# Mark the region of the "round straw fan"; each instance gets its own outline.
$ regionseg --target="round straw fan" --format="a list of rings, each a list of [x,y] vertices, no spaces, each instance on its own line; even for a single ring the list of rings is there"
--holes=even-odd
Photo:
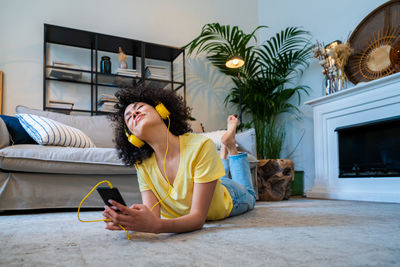
[[[399,59],[397,51],[392,49],[394,44],[400,35],[400,1],[389,1],[376,9],[367,16],[357,27],[349,38],[350,45],[354,50],[348,61],[345,70],[347,76],[352,83],[364,82],[380,78],[396,72],[395,64],[392,63],[393,60]]]

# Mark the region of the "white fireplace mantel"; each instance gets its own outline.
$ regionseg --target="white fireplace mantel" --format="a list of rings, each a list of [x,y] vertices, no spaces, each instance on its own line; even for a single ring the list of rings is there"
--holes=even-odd
[[[314,129],[315,165],[315,180],[314,185],[311,191],[307,193],[307,197],[314,198],[320,198],[354,200],[370,201],[393,202],[400,203],[400,177],[391,177],[379,178],[375,177],[361,178],[339,178],[338,147],[338,139],[337,134],[334,130],[339,127],[379,120],[400,115],[400,72],[386,77],[366,83],[361,84],[334,94],[318,98],[304,103],[313,107]]]

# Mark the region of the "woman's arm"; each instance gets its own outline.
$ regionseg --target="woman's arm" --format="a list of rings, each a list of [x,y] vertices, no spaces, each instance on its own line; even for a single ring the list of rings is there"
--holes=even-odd
[[[217,180],[207,183],[195,183],[193,193],[191,210],[189,214],[178,218],[170,219],[160,219],[158,210],[158,216],[154,212],[150,212],[150,207],[146,204],[142,205],[136,204],[129,208],[118,203],[112,203],[123,213],[118,213],[111,208],[107,207],[104,213],[105,217],[112,220],[112,227],[110,221],[107,228],[111,230],[121,230],[115,226],[121,223],[126,229],[143,232],[164,233],[178,233],[192,231],[201,229],[205,222],[214,193]],[[145,196],[148,197],[148,201],[152,203],[152,196]],[[144,198],[143,201],[145,203]]]
[[[189,214],[181,217],[172,219],[162,220],[158,227],[158,231],[157,232],[161,233],[165,232],[169,233],[173,233],[186,232],[201,229],[205,223],[208,212],[214,193],[217,181],[218,180],[213,181],[208,183],[194,183],[194,188],[193,193],[191,210]]]
[[[151,190],[146,190],[141,193],[142,199],[143,204],[150,210],[158,201],[158,200],[155,195]],[[160,204],[156,205],[152,211],[155,216],[159,218],[160,218]]]

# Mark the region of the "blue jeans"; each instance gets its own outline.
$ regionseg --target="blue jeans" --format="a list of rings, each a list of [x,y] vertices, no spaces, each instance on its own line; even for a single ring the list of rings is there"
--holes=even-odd
[[[225,176],[221,178],[221,183],[226,187],[230,194],[232,198],[233,202],[233,207],[229,217],[235,216],[246,212],[253,209],[256,201],[256,197],[252,183],[250,168],[246,152],[241,154],[228,156],[228,159],[222,159],[222,160],[226,174]]]

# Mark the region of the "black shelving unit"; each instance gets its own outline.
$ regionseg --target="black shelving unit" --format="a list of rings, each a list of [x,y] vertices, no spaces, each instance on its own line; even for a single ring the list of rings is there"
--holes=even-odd
[[[99,86],[112,87],[117,87],[122,83],[126,85],[134,85],[142,83],[149,87],[162,88],[168,84],[172,90],[183,90],[183,97],[186,102],[186,83],[185,60],[185,53],[184,49],[137,40],[86,31],[48,24],[44,24],[43,79],[43,110],[49,110],[62,112],[69,110],[64,108],[50,107],[48,97],[49,83],[55,82],[72,83],[87,85],[90,89],[90,109],[69,109],[70,111],[83,112],[87,112],[94,115],[107,113],[103,111],[99,111],[97,103],[98,99]],[[54,66],[49,64],[48,59],[49,45],[54,44],[87,49],[90,54],[90,70],[86,70],[71,68]],[[105,74],[100,72],[99,67],[99,53],[108,52],[118,54],[118,47],[121,47],[124,52],[127,56],[132,56],[132,68],[137,69],[136,59],[140,57],[140,77],[134,77],[117,74]],[[170,79],[166,80],[161,79],[147,78],[145,74],[146,64],[146,59],[158,60],[160,61],[169,62],[170,70]],[[90,75],[90,81],[83,81],[75,79],[54,78],[49,75],[50,70],[63,70]],[[174,80],[174,65],[177,58],[182,55],[182,72],[183,76],[181,81]]]

